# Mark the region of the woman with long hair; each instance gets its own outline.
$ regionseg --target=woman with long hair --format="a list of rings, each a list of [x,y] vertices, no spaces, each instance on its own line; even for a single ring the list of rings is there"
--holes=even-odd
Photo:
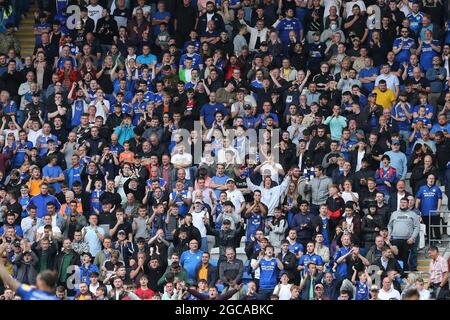
[[[293,217],[296,212],[298,212],[298,207],[302,199],[301,195],[297,192],[297,185],[293,182],[291,182],[288,187],[286,195],[284,198],[282,205],[283,211],[287,217],[288,226],[289,225],[290,225]]]

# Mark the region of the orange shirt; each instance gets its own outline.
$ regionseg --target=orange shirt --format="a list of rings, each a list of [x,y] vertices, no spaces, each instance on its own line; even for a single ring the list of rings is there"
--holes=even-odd
[[[70,210],[69,205],[66,203],[65,203],[61,205],[60,213],[62,217],[65,217],[68,213],[69,215]],[[78,202],[77,207],[77,213],[82,215],[83,211],[81,202]]]
[[[134,152],[130,151],[126,151],[128,152],[124,152],[120,153],[119,158],[119,162],[121,163],[125,162],[132,163],[134,162]]]
[[[27,182],[27,185],[29,189],[29,194],[32,196],[38,195],[40,192],[40,187],[43,181],[43,179],[37,179],[39,180],[31,179]]]

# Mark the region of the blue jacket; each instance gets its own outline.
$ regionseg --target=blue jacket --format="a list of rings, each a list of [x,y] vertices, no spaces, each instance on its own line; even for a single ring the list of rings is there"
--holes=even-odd
[[[36,206],[37,210],[37,217],[40,218],[44,217],[47,213],[47,209],[46,207],[47,203],[52,202],[55,204],[56,208],[55,208],[57,213],[61,209],[61,205],[57,199],[57,198],[53,196],[48,194],[46,195],[39,194],[31,198],[28,204],[27,209],[29,209],[31,205],[32,205]]]
[[[297,232],[297,239],[300,240],[304,240],[306,241],[312,239],[313,232],[312,228],[311,215],[308,213],[305,215],[301,213],[298,213],[294,215],[294,216],[289,227],[296,230]],[[308,225],[304,228],[301,227],[302,223]]]
[[[91,263],[90,262],[89,268],[85,269],[87,268],[82,263],[80,266],[80,281],[82,282],[86,282],[89,286],[90,284],[90,275],[94,272],[100,273],[98,268],[95,264]]]

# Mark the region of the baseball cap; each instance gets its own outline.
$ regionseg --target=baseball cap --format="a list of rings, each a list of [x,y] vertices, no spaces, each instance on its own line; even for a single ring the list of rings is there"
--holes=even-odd
[[[202,205],[203,201],[201,199],[197,199],[193,202],[196,203],[201,203]]]
[[[377,95],[378,94],[373,92],[369,94],[368,97],[371,97],[375,96],[376,98]]]
[[[124,230],[120,230],[119,229],[118,234],[124,234],[125,235],[126,234]]]
[[[249,104],[244,104],[243,108],[247,110],[252,108],[253,107]]]
[[[230,178],[226,180],[226,183],[231,182],[235,183],[235,180],[232,178]]]
[[[370,287],[370,291],[379,291],[379,289],[377,285],[375,284]]]
[[[400,141],[398,140],[392,140],[392,144],[395,145],[400,145]]]
[[[83,252],[81,256],[85,256],[86,255],[90,257],[91,259],[92,257],[92,256],[90,252]]]

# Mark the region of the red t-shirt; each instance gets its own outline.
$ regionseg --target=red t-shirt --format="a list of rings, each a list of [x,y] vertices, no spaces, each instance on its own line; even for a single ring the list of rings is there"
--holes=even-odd
[[[136,290],[136,294],[140,299],[145,300],[150,300],[152,297],[154,293],[151,289],[142,290],[144,289],[140,288],[139,288]]]

